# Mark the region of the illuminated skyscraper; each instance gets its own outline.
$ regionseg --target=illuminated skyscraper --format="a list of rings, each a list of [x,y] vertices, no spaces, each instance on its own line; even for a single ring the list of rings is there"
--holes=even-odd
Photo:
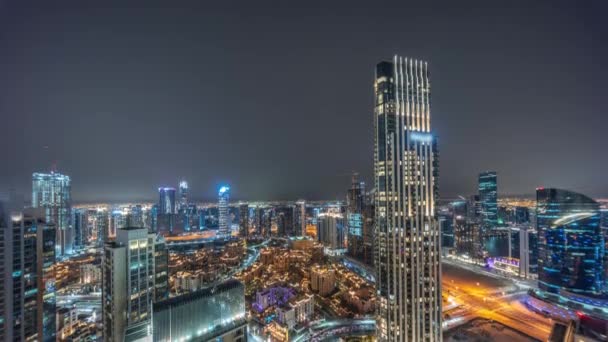
[[[0,202],[0,260],[1,276],[0,289],[0,339],[4,341],[56,341],[55,318],[56,310],[55,275],[53,266],[55,262],[55,239],[56,235],[54,223],[45,223],[46,212],[42,209],[13,209],[5,203]]]
[[[498,221],[497,187],[497,176],[496,172],[487,171],[479,174],[478,185],[478,189],[481,208],[482,232],[490,232],[497,227]]]
[[[102,262],[102,299],[103,331],[104,341],[134,341],[150,335],[151,325],[152,303],[155,296],[155,234],[149,234],[146,228],[132,228],[118,229],[115,241],[107,243],[104,247]]]
[[[169,187],[160,187],[159,190],[159,208],[158,215],[169,215],[177,213],[176,207],[175,196],[175,188]]]
[[[99,246],[103,246],[105,242],[108,242],[110,238],[109,227],[109,215],[107,211],[103,208],[98,208],[95,217],[95,232],[97,244]]]
[[[437,182],[437,156],[436,139],[432,134],[430,122],[430,86],[427,62],[396,56],[391,62],[382,62],[377,65],[374,85],[375,105],[374,111],[375,135],[374,167],[376,194],[375,268],[378,296],[377,321],[377,336],[380,341],[442,341],[440,242],[440,233],[436,217],[435,201],[438,195]]]
[[[74,234],[74,249],[79,249],[85,246],[87,239],[87,229],[88,221],[87,217],[86,210],[82,209],[75,209],[73,211],[72,226]]]
[[[537,196],[538,264],[538,280],[540,289],[554,294],[561,294],[565,291],[578,295],[595,296],[600,295],[605,284],[604,236],[600,226],[600,217],[599,204],[587,196],[570,191],[552,188],[548,189],[538,188]]]
[[[183,180],[179,182],[179,208],[180,210],[184,210],[187,208],[188,204],[188,194],[189,190],[187,181]]]
[[[365,186],[364,182],[359,182],[355,173],[352,177],[351,187],[347,193],[346,221],[347,227],[348,254],[352,257],[362,260],[364,252],[363,221],[363,210],[365,206]]]
[[[229,237],[231,232],[231,224],[229,215],[229,197],[230,187],[226,186],[221,186],[218,193],[218,203],[219,221],[219,225],[218,236],[223,237]]]
[[[116,209],[111,211],[109,218],[109,239],[115,238],[118,230],[119,229],[127,227],[127,218],[128,212],[124,212],[118,209]],[[132,226],[135,227],[137,226]]]
[[[296,207],[294,213],[294,219],[296,227],[295,228],[295,234],[298,236],[304,236],[306,231],[306,203],[304,200],[300,200],[296,202]]]
[[[37,208],[44,208],[47,222],[56,224],[56,243],[57,255],[72,254],[73,244],[73,236],[71,222],[71,194],[70,177],[58,173],[52,172],[48,174],[44,173],[34,173],[32,177],[32,207]]]
[[[242,237],[246,237],[248,236],[249,228],[249,208],[248,204],[241,204],[239,207],[239,235]]]

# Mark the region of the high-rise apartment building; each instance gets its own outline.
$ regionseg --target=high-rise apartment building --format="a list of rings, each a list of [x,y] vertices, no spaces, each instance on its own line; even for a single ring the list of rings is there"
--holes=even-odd
[[[187,208],[188,204],[188,199],[189,189],[188,182],[184,180],[183,180],[179,182],[179,210],[184,210]]]
[[[72,223],[72,227],[74,234],[74,244],[73,242],[74,249],[79,249],[83,248],[86,244],[88,240],[88,222],[87,211],[83,209],[74,209],[73,212]]]
[[[242,237],[246,237],[248,236],[249,228],[249,207],[247,203],[239,205],[239,235]]]
[[[374,167],[376,196],[375,268],[378,297],[377,322],[377,336],[380,341],[442,341],[440,239],[440,233],[436,217],[436,210],[438,166],[436,140],[432,133],[430,121],[430,84],[427,62],[396,56],[391,61],[381,62],[376,67],[374,87],[375,105],[374,111],[375,135]]]
[[[32,178],[32,207],[37,208],[44,208],[46,222],[54,223],[56,227],[56,243],[57,255],[63,255],[72,253],[73,245],[73,234],[71,224],[71,185],[69,176],[54,172],[49,173],[33,173]]]
[[[357,180],[357,174],[355,173],[352,177],[351,188],[347,191],[346,212],[347,238],[347,251],[350,256],[360,260],[363,260],[364,248],[363,223],[364,223],[363,212],[366,204],[365,201],[365,183]]]
[[[374,247],[375,225],[375,204],[373,200],[367,200],[364,208],[362,217],[363,219],[363,229],[362,233],[363,237],[363,249],[361,259],[364,263],[368,265],[373,266],[374,260]]]
[[[56,234],[54,223],[46,223],[46,213],[44,209],[28,209],[22,210],[16,207],[11,208],[7,203],[0,203],[0,261],[1,274],[0,290],[0,339],[6,341],[55,341],[56,337],[55,318],[56,311],[55,280],[55,273],[54,268],[56,248],[55,242]]]
[[[478,183],[478,190],[481,207],[481,224],[483,233],[490,233],[497,227],[498,223],[497,185],[497,173],[492,171],[487,171],[479,174]]]
[[[104,340],[111,341],[135,341],[150,335],[151,331],[151,322],[152,304],[155,294],[155,234],[149,234],[145,228],[128,228],[118,229],[116,240],[105,244],[102,261],[102,300],[103,332]]]
[[[306,232],[306,203],[303,199],[296,202],[294,214],[294,222],[296,226],[295,229],[295,234],[298,236],[304,236]]]
[[[277,236],[294,236],[294,231],[295,227],[294,220],[294,206],[281,206],[275,208],[275,214],[277,229]]]
[[[318,216],[317,233],[318,241],[322,243],[327,248],[335,250],[340,250],[345,248],[344,219],[342,214],[334,213],[323,213]]]
[[[225,238],[230,236],[231,232],[231,226],[229,208],[229,203],[230,187],[226,186],[221,186],[218,193],[218,203],[219,221],[219,225],[218,236]]]
[[[157,302],[169,298],[169,252],[165,241],[162,236],[157,236],[154,241],[154,301]]]
[[[103,246],[103,244],[110,241],[109,222],[109,218],[108,211],[103,208],[98,208],[95,214],[94,227],[95,225],[95,238],[98,246]]]
[[[109,238],[111,239],[115,238],[118,230],[127,227],[127,218],[128,212],[118,209],[116,209],[111,211],[109,218]],[[137,227],[136,225],[132,227]]]

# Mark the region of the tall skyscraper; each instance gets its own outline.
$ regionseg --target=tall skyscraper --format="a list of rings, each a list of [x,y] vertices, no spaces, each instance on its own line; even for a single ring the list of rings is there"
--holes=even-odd
[[[294,206],[281,206],[275,208],[275,215],[277,227],[277,234],[280,236],[294,236]]]
[[[306,203],[304,200],[300,200],[296,202],[296,206],[294,214],[295,216],[294,221],[295,219],[296,228],[295,226],[296,232],[294,233],[298,236],[304,236],[306,231]]]
[[[103,246],[105,242],[109,242],[110,237],[109,228],[109,216],[107,210],[102,208],[98,208],[95,217],[95,234],[98,247],[99,246]]]
[[[146,228],[128,228],[118,229],[115,241],[107,243],[104,247],[102,262],[102,308],[104,341],[133,341],[150,335],[152,306],[155,294],[155,234],[149,234]]]
[[[595,296],[602,294],[605,283],[604,237],[600,225],[600,218],[599,203],[584,195],[570,191],[552,188],[537,188],[537,197],[538,265],[539,289],[555,294],[561,294],[565,291],[578,295]]]
[[[187,181],[183,180],[179,182],[179,209],[184,211],[186,207],[187,209],[188,203],[188,197],[189,189]]]
[[[497,187],[497,176],[496,172],[490,171],[479,173],[478,184],[478,190],[481,208],[482,229],[483,233],[488,233],[497,227],[498,221]]]
[[[218,193],[218,203],[219,221],[219,225],[218,236],[223,237],[229,237],[231,232],[231,224],[229,215],[229,199],[230,187],[226,186],[221,186]]]
[[[363,223],[363,210],[365,206],[365,187],[364,182],[359,182],[355,172],[352,177],[351,187],[347,192],[346,219],[347,229],[348,254],[352,257],[356,258],[360,260],[363,258],[364,248]]]
[[[82,209],[74,209],[73,212],[72,224],[74,235],[74,249],[79,249],[83,248],[88,240],[87,238],[88,222],[87,214],[86,210]]]
[[[177,213],[176,207],[175,196],[175,188],[169,187],[160,187],[159,190],[159,208],[158,215],[171,215]]]
[[[244,203],[246,204],[241,204],[239,207],[239,235],[242,237],[246,237],[248,236],[249,228],[249,208],[248,204]]]
[[[442,341],[440,240],[440,233],[436,217],[435,201],[438,195],[437,180],[438,166],[436,140],[432,134],[430,122],[430,86],[427,62],[395,56],[392,61],[381,62],[376,67],[374,88],[375,102],[374,114],[375,134],[374,168],[376,193],[376,222],[375,255],[376,283],[378,294],[377,325],[377,336],[380,341]]]
[[[375,194],[373,192],[367,196],[368,198],[364,207],[362,218],[363,218],[363,248],[362,261],[367,264],[373,267],[374,261],[374,247],[375,225],[375,202],[374,198]]]
[[[44,208],[46,218],[46,222],[54,223],[56,227],[56,243],[57,255],[72,254],[73,236],[71,222],[71,195],[70,176],[52,172],[50,173],[33,173],[32,178],[32,207],[37,208]]]
[[[55,341],[56,337],[55,321],[56,307],[54,262],[55,264],[55,241],[56,235],[54,223],[46,223],[46,212],[42,209],[31,209],[21,210],[0,201],[0,261],[1,274],[0,290],[0,339],[6,341]]]

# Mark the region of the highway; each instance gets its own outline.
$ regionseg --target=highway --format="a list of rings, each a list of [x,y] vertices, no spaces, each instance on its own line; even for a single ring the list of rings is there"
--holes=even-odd
[[[513,285],[514,283],[506,279],[496,278],[453,265],[444,263],[442,276],[443,292],[448,294],[449,301],[461,305],[462,310],[457,316],[464,322],[473,318],[479,317],[493,320],[519,331],[541,341],[547,340],[553,324],[551,320],[529,310],[520,301],[527,296],[525,288]]]
[[[534,286],[533,282],[511,279],[486,271],[478,266],[468,265],[463,263],[446,260],[442,263],[442,279],[443,293],[448,295],[451,303],[444,308],[444,313],[448,312],[449,318],[444,320],[444,330],[450,329],[478,317],[494,320],[502,324],[524,333],[536,339],[543,341],[548,338],[553,324],[552,320],[544,317],[527,309],[522,303],[528,289]],[[372,284],[374,279],[367,276],[370,271],[352,260],[344,259],[342,261],[349,269],[360,274]]]

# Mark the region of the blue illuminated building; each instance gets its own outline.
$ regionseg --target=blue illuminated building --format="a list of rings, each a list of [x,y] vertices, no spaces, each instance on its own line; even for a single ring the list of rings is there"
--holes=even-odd
[[[496,172],[490,171],[479,173],[478,185],[478,189],[481,208],[482,227],[484,232],[490,231],[497,227],[498,221],[497,189],[497,176]]]
[[[218,192],[218,199],[219,225],[218,236],[223,237],[229,237],[231,232],[231,224],[229,215],[229,205],[230,187],[225,185],[221,186]]]
[[[356,172],[352,177],[351,186],[347,193],[346,219],[347,229],[347,244],[348,254],[356,259],[363,260],[365,252],[365,246],[363,232],[363,210],[365,206],[365,183],[358,181]]]
[[[69,176],[54,172],[49,173],[33,173],[32,178],[32,207],[37,208],[44,208],[46,222],[54,223],[56,227],[56,243],[57,255],[71,254],[73,250],[73,242],[74,238],[71,223],[71,181]]]
[[[565,295],[564,291],[577,295],[597,297],[601,295],[605,283],[604,238],[600,225],[600,218],[599,203],[584,195],[570,191],[552,188],[537,188],[537,207],[536,211],[538,236],[538,272],[539,288],[550,293]]]
[[[158,189],[159,193],[159,209],[158,214],[164,215],[177,213],[175,198],[176,192],[175,188],[169,187],[162,187]]]

